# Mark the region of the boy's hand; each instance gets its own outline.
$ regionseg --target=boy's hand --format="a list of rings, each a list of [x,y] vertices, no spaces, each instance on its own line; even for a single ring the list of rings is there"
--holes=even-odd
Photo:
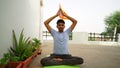
[[[67,15],[68,16],[60,7],[57,13],[58,16],[63,19],[67,19]]]
[[[63,61],[63,59],[59,58],[53,58],[53,60],[61,62],[59,61]]]
[[[66,12],[61,9],[60,11],[62,15],[66,17],[67,16],[68,16]]]

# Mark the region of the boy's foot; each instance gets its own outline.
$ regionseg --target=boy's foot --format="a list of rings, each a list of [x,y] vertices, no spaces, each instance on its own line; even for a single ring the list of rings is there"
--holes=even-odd
[[[63,59],[59,58],[54,58],[51,60],[59,61],[63,61]]]

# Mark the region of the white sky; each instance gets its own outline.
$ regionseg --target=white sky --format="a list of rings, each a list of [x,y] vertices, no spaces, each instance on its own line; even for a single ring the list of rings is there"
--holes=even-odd
[[[94,32],[99,33],[103,32],[105,28],[104,19],[107,15],[108,16],[115,11],[120,11],[120,0],[43,0],[43,21],[44,21],[50,17],[56,14],[59,8],[59,4],[61,4],[62,7],[65,12],[70,16],[78,20],[78,23],[75,28],[74,31],[79,32]],[[50,25],[54,28],[56,29],[56,23],[57,19],[56,19],[52,21]],[[70,27],[69,21],[66,21],[66,29],[69,25]],[[44,28],[43,26],[43,30],[46,30],[45,26]]]

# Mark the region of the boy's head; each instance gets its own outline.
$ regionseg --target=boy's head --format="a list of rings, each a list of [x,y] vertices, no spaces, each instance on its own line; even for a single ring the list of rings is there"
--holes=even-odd
[[[60,19],[57,21],[57,27],[59,32],[63,32],[65,27],[65,23],[64,20]]]
[[[57,21],[57,24],[61,23],[65,24],[64,20],[60,19]]]

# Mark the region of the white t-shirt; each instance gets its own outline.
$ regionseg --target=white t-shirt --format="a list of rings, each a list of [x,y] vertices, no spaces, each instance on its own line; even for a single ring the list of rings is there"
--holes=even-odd
[[[54,42],[54,49],[53,53],[56,54],[69,54],[68,50],[68,46],[69,34],[71,33],[71,29],[69,27],[67,30],[61,33],[53,29],[51,29],[51,35],[53,36]]]

